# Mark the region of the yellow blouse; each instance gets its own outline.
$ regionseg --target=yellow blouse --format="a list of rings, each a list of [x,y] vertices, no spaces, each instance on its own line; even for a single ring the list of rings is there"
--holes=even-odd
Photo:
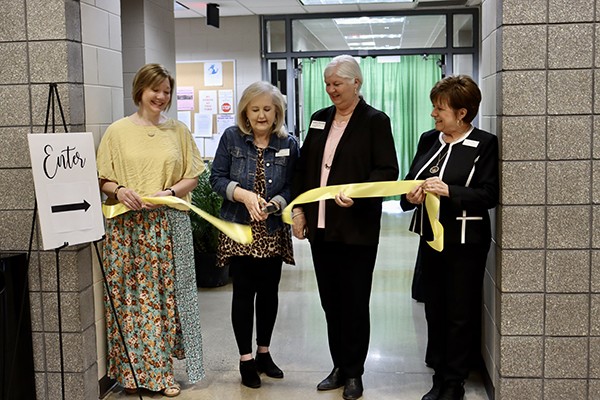
[[[128,116],[115,122],[108,127],[100,143],[97,154],[97,163],[99,178],[109,180],[134,190],[142,196],[151,196],[155,193],[175,184],[184,178],[193,178],[199,176],[205,167],[196,143],[186,126],[181,122],[171,119],[158,126],[142,126],[134,124]],[[192,195],[189,194],[182,199],[190,201]]]

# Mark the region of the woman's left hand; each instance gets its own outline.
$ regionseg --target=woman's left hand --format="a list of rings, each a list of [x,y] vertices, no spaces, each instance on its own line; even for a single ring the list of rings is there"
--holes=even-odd
[[[158,197],[171,196],[172,194],[170,190],[164,190],[157,192],[152,196],[150,197]],[[164,205],[158,204],[148,203],[144,203],[143,206],[144,209],[148,209],[151,210],[159,208],[163,206]]]
[[[442,196],[449,197],[449,189],[447,184],[442,181],[439,177],[433,177],[426,179],[422,186],[425,191],[429,193],[436,194]]]
[[[347,208],[353,206],[354,202],[352,198],[348,197],[342,192],[341,192],[337,194],[336,195],[334,199],[337,205],[341,207]]]

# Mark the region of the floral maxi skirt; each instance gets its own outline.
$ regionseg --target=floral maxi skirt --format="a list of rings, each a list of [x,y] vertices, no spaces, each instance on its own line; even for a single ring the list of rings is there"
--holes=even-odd
[[[186,359],[186,367],[189,381],[193,383],[203,378],[202,343],[190,221],[187,213],[163,207],[155,210],[132,211],[107,220],[107,224],[103,263],[111,296],[113,300],[139,387],[158,391],[174,385],[173,356]],[[108,376],[115,379],[123,387],[132,388],[136,386],[108,297],[104,295],[107,330],[108,354]]]

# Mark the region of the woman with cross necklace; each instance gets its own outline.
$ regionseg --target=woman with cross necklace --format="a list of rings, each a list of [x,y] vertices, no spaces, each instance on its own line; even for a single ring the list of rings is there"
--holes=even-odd
[[[491,240],[489,210],[497,205],[499,193],[498,160],[498,142],[496,136],[476,128],[471,123],[477,114],[481,98],[480,90],[470,76],[461,75],[447,77],[439,81],[430,92],[435,128],[422,134],[406,180],[424,180],[424,183],[402,197],[401,204],[404,211],[416,209],[409,229],[421,235],[415,276],[419,281],[413,283],[413,298],[416,291],[420,300],[424,300],[428,334],[426,362],[434,371],[432,388],[421,400],[462,400],[464,395],[464,384],[473,362],[473,348],[479,349],[481,290],[486,262]],[[426,243],[432,239],[431,227],[427,223],[427,210],[424,206],[426,192],[440,196],[439,220],[444,227],[444,250],[438,253]]]

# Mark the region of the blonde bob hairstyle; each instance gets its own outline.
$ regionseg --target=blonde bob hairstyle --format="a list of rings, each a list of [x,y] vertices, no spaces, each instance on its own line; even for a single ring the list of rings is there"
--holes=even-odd
[[[284,116],[286,105],[285,100],[279,89],[268,82],[263,81],[259,81],[251,84],[245,89],[239,102],[236,117],[236,121],[239,128],[244,134],[249,135],[253,133],[247,115],[247,108],[251,101],[257,97],[266,94],[270,95],[275,109],[275,120],[273,124],[272,134],[273,133],[282,138],[287,137],[288,134],[284,125]]]
[[[145,65],[139,69],[134,78],[132,88],[132,97],[135,105],[139,107],[144,90],[158,86],[166,79],[168,79],[171,88],[171,92],[174,88],[174,79],[168,70],[163,65],[152,63]],[[173,96],[171,95],[165,109],[167,110],[170,108]]]
[[[325,67],[323,75],[325,79],[335,74],[341,78],[353,83],[355,79],[358,81],[358,86],[357,90],[359,94],[363,83],[363,75],[360,66],[354,57],[345,54],[334,57]]]

